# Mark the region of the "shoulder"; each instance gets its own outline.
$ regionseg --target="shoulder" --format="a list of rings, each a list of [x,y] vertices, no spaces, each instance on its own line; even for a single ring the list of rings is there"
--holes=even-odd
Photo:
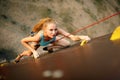
[[[32,31],[30,34],[31,37],[35,36],[37,33]]]
[[[59,28],[58,29],[58,33],[63,33],[65,31],[63,29]]]
[[[37,33],[39,34],[43,34],[43,30],[41,30]]]
[[[37,38],[41,39],[41,38],[43,34],[43,30],[41,30],[33,37]]]

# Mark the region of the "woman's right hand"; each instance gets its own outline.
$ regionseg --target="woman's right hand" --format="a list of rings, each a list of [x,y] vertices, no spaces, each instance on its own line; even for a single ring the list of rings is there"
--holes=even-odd
[[[31,51],[33,52],[33,55],[35,59],[39,57],[39,53],[35,50]]]

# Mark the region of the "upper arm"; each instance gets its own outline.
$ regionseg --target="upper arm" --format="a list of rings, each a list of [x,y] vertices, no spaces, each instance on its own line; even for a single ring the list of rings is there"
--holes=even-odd
[[[58,28],[58,33],[64,35],[62,36],[67,36],[67,37],[71,34],[67,32],[62,29]]]
[[[41,37],[39,36],[44,33],[43,32],[41,29],[35,36],[32,37],[34,38],[33,41],[39,41]]]
[[[38,32],[35,36],[31,37],[27,37],[23,39],[22,38],[22,42],[38,42],[40,39],[40,33]]]

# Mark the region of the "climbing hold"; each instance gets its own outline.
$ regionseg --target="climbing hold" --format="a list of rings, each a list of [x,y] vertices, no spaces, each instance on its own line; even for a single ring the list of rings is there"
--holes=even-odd
[[[82,46],[86,44],[88,42],[86,40],[82,40],[82,43],[81,41],[80,46]]]
[[[114,41],[115,40],[119,40],[120,38],[120,26],[118,26],[113,32],[110,38],[110,40]]]

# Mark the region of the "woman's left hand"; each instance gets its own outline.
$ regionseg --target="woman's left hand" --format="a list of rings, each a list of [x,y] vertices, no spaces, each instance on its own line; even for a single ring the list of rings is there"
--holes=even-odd
[[[80,40],[79,36],[73,35],[68,36],[72,39],[70,40],[76,41]]]
[[[76,35],[70,35],[69,38],[70,36],[71,40],[76,41],[81,40],[85,40],[90,41],[92,39],[88,36],[83,36],[85,35],[80,36]]]
[[[79,36],[79,38],[83,40],[90,41],[92,39],[88,36]]]

